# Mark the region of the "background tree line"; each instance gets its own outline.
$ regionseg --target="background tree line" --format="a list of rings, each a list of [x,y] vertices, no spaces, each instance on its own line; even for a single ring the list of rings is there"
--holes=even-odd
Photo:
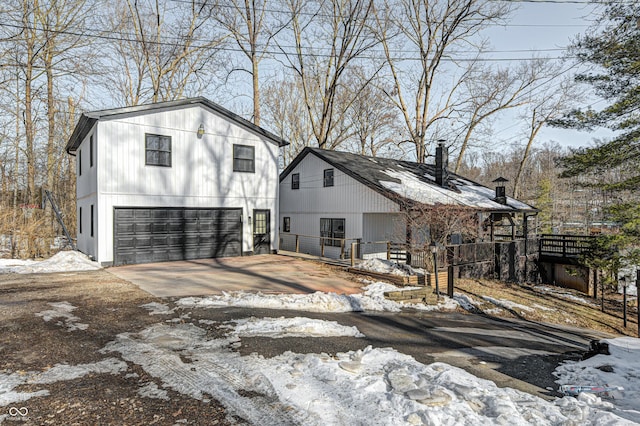
[[[583,93],[567,71],[573,64],[533,55],[516,62],[487,61],[492,46],[482,34],[488,27],[508,21],[514,3],[485,0],[224,0],[5,0],[0,7],[0,180],[3,235],[13,235],[27,212],[38,217],[36,230],[56,229],[49,215],[23,208],[41,203],[40,188],[50,189],[56,195],[70,228],[75,224],[75,163],[63,150],[81,111],[141,104],[203,95],[290,140],[281,160],[286,166],[305,145],[427,162],[438,140],[447,140],[454,170],[487,185],[500,174],[510,180],[509,193],[543,208],[542,225],[550,229],[561,225],[567,211],[584,212],[583,222],[598,209],[566,207],[566,201],[597,190],[577,186],[582,177],[560,182],[554,158],[567,153],[554,144],[543,145],[537,140],[540,128],[580,107]],[[522,138],[510,143],[499,140],[493,125],[507,113],[522,132]]]

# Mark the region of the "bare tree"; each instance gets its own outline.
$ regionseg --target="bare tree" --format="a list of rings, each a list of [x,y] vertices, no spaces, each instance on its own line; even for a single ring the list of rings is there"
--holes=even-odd
[[[526,142],[525,146],[514,181],[513,192],[514,198],[519,198],[522,194],[521,190],[523,174],[527,163],[529,159],[532,147],[541,129],[551,120],[561,117],[570,110],[573,105],[582,98],[575,83],[571,78],[566,78],[558,84],[548,85],[539,89],[536,93],[532,94],[530,100],[526,106],[522,116],[528,120],[528,126],[526,132]]]
[[[241,52],[250,61],[250,69],[246,70],[252,77],[253,123],[260,125],[261,116],[260,105],[260,80],[259,67],[260,63],[267,53],[273,37],[278,33],[280,26],[274,26],[275,20],[268,21],[267,16],[268,0],[231,0],[230,4],[222,7],[216,17],[217,21],[221,23],[233,37]]]
[[[302,89],[298,79],[287,80],[283,79],[270,82],[264,89],[264,107],[265,116],[277,134],[289,142],[290,144],[282,149],[282,165],[286,167],[304,147],[306,147],[313,138],[313,133],[302,94]]]
[[[472,37],[492,22],[504,16],[510,10],[507,4],[486,0],[386,0],[375,13],[379,38],[382,44],[390,78],[393,82],[393,90],[387,94],[400,111],[408,134],[407,141],[415,147],[417,162],[424,162],[431,129],[439,121],[447,117],[458,101],[456,94],[462,82],[468,77],[474,61],[462,69],[461,73],[451,84],[451,76],[455,68],[445,66],[447,59],[463,46],[474,47]],[[418,62],[416,66],[408,65],[405,60]],[[410,57],[402,55],[409,51]],[[446,86],[446,90],[438,90]]]
[[[57,80],[61,75],[70,74],[72,70],[65,70],[61,68],[65,62],[69,62],[74,72],[78,73],[82,68],[79,62],[92,62],[89,60],[93,55],[86,51],[82,52],[83,61],[78,61],[74,54],[75,50],[85,47],[89,42],[81,35],[84,31],[84,12],[87,4],[85,0],[64,0],[60,1],[37,3],[37,7],[34,11],[35,17],[42,34],[43,42],[39,57],[46,79],[46,108],[47,122],[46,163],[46,185],[51,191],[54,187],[62,149],[66,140],[56,139],[57,129],[56,117],[58,100],[55,91]]]
[[[351,130],[352,136],[349,140],[355,145],[352,150],[363,155],[377,156],[380,150],[385,150],[387,156],[395,156],[388,151],[397,146],[399,130],[396,124],[399,118],[397,110],[385,95],[383,90],[384,82],[378,81],[369,85],[365,70],[356,67],[349,76],[347,87],[357,90],[359,94],[354,96],[345,118]]]
[[[473,72],[472,77],[464,81],[464,88],[467,100],[462,110],[463,115],[460,119],[464,125],[464,129],[456,163],[454,171],[458,173],[462,164],[463,159],[470,145],[472,137],[479,126],[486,123],[497,114],[506,110],[524,105],[529,99],[529,91],[534,89],[534,85],[540,81],[549,77],[549,62],[541,58],[531,61],[525,61],[512,68],[483,68]]]
[[[369,22],[373,6],[373,0],[333,0],[314,2],[308,2],[304,0],[284,0],[291,17],[291,35],[294,45],[294,52],[290,52],[280,41],[278,45],[284,54],[288,65],[300,81],[304,101],[314,137],[319,147],[325,149],[336,149],[349,135],[349,129],[345,124],[345,117],[352,102],[359,95],[362,88],[357,88],[346,93],[343,86],[345,77],[354,63],[366,52],[378,43],[369,33]],[[375,75],[376,71],[372,69],[371,76]]]
[[[120,96],[125,104],[132,105],[148,101],[156,102],[180,98],[190,91],[198,92],[209,83],[209,79],[216,66],[214,61],[224,37],[218,34],[213,26],[211,16],[215,11],[213,2],[209,0],[200,1],[196,0],[176,3],[155,1],[142,4],[135,0],[123,0],[114,4],[112,24],[118,33],[125,35],[132,32],[131,36],[116,37],[112,49],[117,55],[114,59],[115,67],[112,80],[123,85]]]

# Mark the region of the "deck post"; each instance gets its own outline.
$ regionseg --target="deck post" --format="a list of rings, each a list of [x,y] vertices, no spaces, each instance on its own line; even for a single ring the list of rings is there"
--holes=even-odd
[[[387,241],[387,249],[386,251],[387,261],[390,261],[391,259],[391,242],[389,241]]]
[[[351,245],[351,257],[350,255],[351,261],[351,266],[354,267],[355,265],[355,253],[358,242],[352,242]]]
[[[447,288],[447,295],[449,298],[453,298],[454,294],[454,279],[455,269],[456,269],[451,263],[448,267]]]
[[[298,253],[299,253],[299,236],[297,233],[295,236],[295,252]]]

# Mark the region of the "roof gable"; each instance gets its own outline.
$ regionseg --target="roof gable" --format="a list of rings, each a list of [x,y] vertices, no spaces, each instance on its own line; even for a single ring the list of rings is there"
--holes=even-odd
[[[307,155],[312,154],[323,160],[358,181],[393,201],[408,204],[419,203],[429,205],[456,205],[491,211],[536,211],[537,208],[507,196],[506,205],[494,201],[496,191],[450,172],[449,173],[449,186],[445,188],[435,183],[435,165],[385,158],[369,157],[351,153],[306,147],[282,173],[280,177],[281,182]]]
[[[101,110],[83,113],[80,118],[65,148],[68,153],[75,152],[97,121],[108,119],[123,115],[139,115],[154,112],[174,109],[178,109],[195,105],[199,105],[215,113],[260,136],[264,137],[271,142],[281,147],[287,145],[288,142],[263,128],[258,126],[234,113],[211,101],[203,97],[192,98],[174,101],[163,102],[120,108]]]

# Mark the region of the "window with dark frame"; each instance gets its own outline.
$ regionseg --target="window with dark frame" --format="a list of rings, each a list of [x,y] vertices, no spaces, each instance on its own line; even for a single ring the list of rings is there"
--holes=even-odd
[[[82,234],[82,207],[79,207],[78,219],[79,233]]]
[[[324,171],[323,182],[323,186],[326,187],[330,187],[334,186],[334,170],[333,168],[331,169],[325,169]]]
[[[283,217],[283,232],[290,232],[290,217]]]
[[[339,218],[320,218],[320,235],[323,241],[325,246],[331,246],[340,247],[342,243],[341,239],[345,239],[345,219]]]
[[[90,167],[93,167],[94,146],[94,139],[92,134],[90,137],[89,143],[90,155]]]
[[[82,154],[81,156],[82,151],[80,149],[78,152],[78,157],[77,155],[78,161],[78,176],[81,176],[82,174]]]
[[[251,146],[243,145],[239,145],[233,144],[233,172],[240,172],[255,173],[255,147]]]
[[[171,137],[163,135],[151,134],[146,133],[145,136],[145,164],[155,166],[171,167]]]
[[[90,212],[91,213],[90,220],[90,236],[93,237],[94,235],[94,205],[91,205]]]
[[[299,173],[295,173],[291,175],[291,189],[299,189],[300,187],[300,177]]]

